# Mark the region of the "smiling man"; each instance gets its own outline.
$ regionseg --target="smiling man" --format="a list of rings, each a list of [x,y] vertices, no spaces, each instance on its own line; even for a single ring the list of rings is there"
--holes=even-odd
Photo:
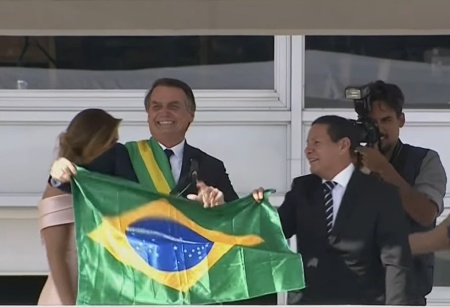
[[[278,211],[284,233],[287,239],[296,236],[297,250],[302,256],[307,287],[303,291],[289,296],[290,304],[323,305],[406,305],[408,301],[408,278],[411,262],[411,255],[408,244],[408,230],[401,204],[400,195],[395,187],[372,176],[364,174],[353,166],[353,155],[357,142],[357,136],[351,122],[341,117],[330,115],[318,118],[313,122],[308,134],[305,153],[310,165],[311,174],[298,177],[294,179],[291,187]],[[262,188],[253,192],[255,199],[260,200],[262,196]]]
[[[371,84],[370,95],[372,109],[369,116],[378,126],[381,136],[380,148],[357,148],[362,155],[362,162],[367,168],[387,182],[397,186],[400,190],[403,207],[407,215],[411,233],[423,232],[432,229],[435,225],[436,219],[442,212],[447,180],[445,170],[437,152],[433,150],[414,146],[402,143],[399,138],[400,130],[405,124],[405,114],[403,113],[404,95],[398,86],[394,84],[389,84],[382,81],[377,81]],[[426,296],[432,290],[434,258],[433,253],[414,257],[413,270],[413,292],[414,296],[411,305],[426,305]]]
[[[151,137],[149,142],[156,141],[163,150],[168,160],[173,178],[177,185],[175,189],[178,193],[203,202],[203,196],[195,197],[197,190],[195,185],[188,186],[193,171],[197,171],[198,179],[206,185],[205,189],[209,189],[210,201],[205,199],[204,203],[215,204],[236,200],[238,196],[234,190],[225,169],[223,162],[188,144],[185,138],[186,133],[194,119],[196,108],[195,98],[192,89],[181,80],[168,78],[156,80],[144,100]],[[125,145],[128,147],[134,168],[141,182],[147,174],[139,175],[140,163],[145,154],[139,142],[130,142]]]
[[[223,162],[186,143],[185,135],[194,118],[196,107],[195,99],[192,89],[184,82],[177,79],[163,78],[156,80],[144,99],[144,103],[151,137],[147,140],[126,143],[133,170],[120,170],[120,173],[135,173],[138,182],[161,193],[181,195],[202,202],[207,207],[216,206],[237,199],[238,196],[234,190],[225,169]],[[53,163],[49,182],[64,191],[69,192],[71,187],[67,183],[76,171],[71,161],[61,157]],[[111,159],[102,161],[103,155],[94,162],[98,166],[102,166],[108,175],[108,169],[129,167],[129,161],[118,161],[124,158],[122,154],[119,160]],[[197,178],[193,179],[192,172],[195,172]]]

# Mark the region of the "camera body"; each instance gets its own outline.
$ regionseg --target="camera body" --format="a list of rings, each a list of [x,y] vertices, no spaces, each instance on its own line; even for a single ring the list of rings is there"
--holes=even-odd
[[[357,131],[358,139],[359,144],[364,143],[368,146],[372,147],[376,144],[380,144],[380,133],[378,128],[376,124],[369,118],[369,114],[371,110],[371,87],[372,83],[361,86],[350,86],[345,88],[345,98],[353,100],[354,104],[354,109],[358,116],[356,120],[350,120]]]

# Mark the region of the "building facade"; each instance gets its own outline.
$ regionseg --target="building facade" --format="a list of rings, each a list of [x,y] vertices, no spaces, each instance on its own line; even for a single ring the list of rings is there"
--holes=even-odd
[[[2,20],[0,26],[6,29],[0,37],[0,140],[2,144],[0,166],[0,236],[0,303],[32,304],[49,270],[39,234],[36,206],[46,183],[49,168],[55,156],[58,135],[77,112],[88,107],[104,108],[124,120],[120,132],[122,141],[147,138],[149,134],[142,99],[154,79],[165,76],[183,79],[194,88],[198,107],[194,123],[188,134],[188,141],[224,161],[235,189],[243,196],[259,185],[278,190],[271,200],[274,205],[279,205],[293,178],[308,172],[308,164],[303,153],[306,135],[312,121],[321,115],[334,114],[355,119],[352,102],[343,100],[344,86],[364,83],[379,79],[398,84],[404,91],[406,98],[406,125],[401,132],[402,141],[435,149],[440,155],[446,169],[450,174],[450,146],[444,137],[450,135],[450,107],[448,98],[450,78],[450,36],[321,36],[305,35],[279,35],[239,36],[235,34],[224,36],[177,36],[172,33],[156,36],[120,29],[94,34],[95,30],[77,30],[77,36],[65,36],[57,31],[34,33],[30,30],[7,27]],[[450,253],[438,253],[435,274],[435,287],[429,298],[430,305],[450,305]],[[441,218],[450,213],[450,197],[447,191],[446,209]]]

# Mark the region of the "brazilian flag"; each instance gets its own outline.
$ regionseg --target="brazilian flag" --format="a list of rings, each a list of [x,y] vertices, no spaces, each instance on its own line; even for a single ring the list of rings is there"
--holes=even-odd
[[[209,304],[253,298],[267,294],[305,288],[301,256],[290,251],[284,238],[276,210],[266,201],[259,204],[250,196],[207,210],[199,203],[184,199],[150,192],[139,184],[125,180],[95,173],[79,168],[72,184],[75,218],[79,276],[77,304],[83,305],[180,304]]]

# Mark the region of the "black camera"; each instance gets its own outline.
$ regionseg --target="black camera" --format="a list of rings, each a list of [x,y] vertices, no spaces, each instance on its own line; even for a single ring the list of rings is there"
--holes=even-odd
[[[363,86],[350,86],[345,89],[345,98],[353,100],[354,104],[354,109],[358,116],[356,120],[351,120],[354,126],[357,130],[358,140],[359,143],[366,143],[366,145],[372,147],[376,144],[380,145],[380,133],[378,128],[376,124],[369,118],[369,114],[371,110],[371,88],[372,82]]]

